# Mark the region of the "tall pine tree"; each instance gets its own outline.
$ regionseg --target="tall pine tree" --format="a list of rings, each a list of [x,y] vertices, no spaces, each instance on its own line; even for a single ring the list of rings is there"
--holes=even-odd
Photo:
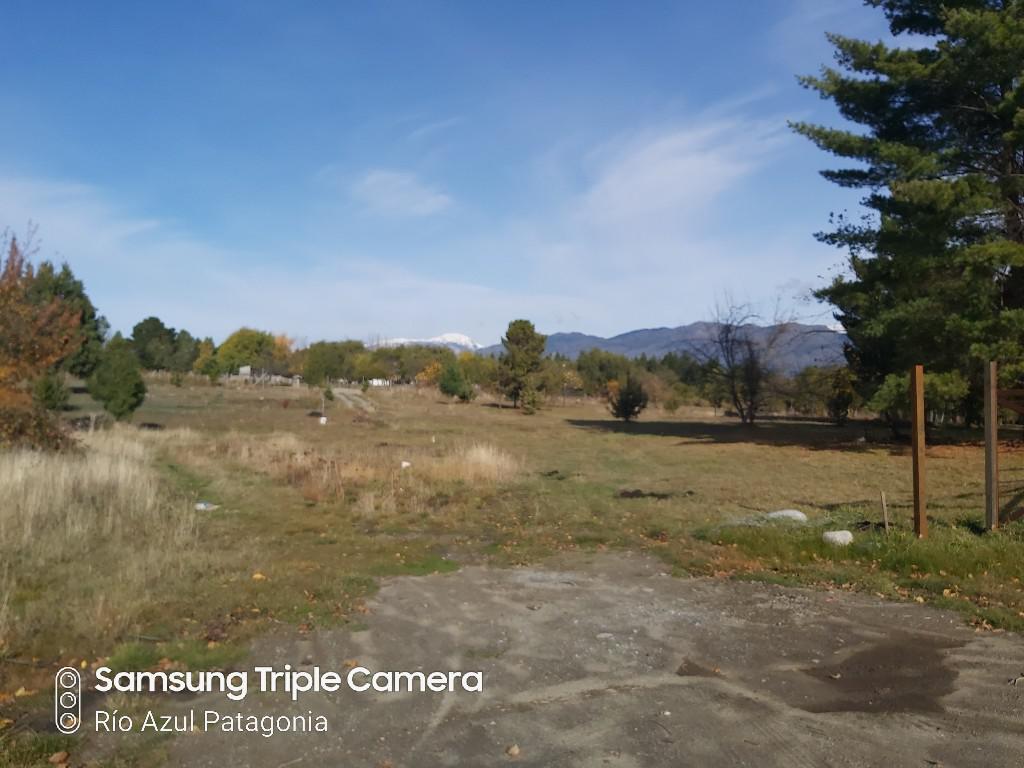
[[[537,376],[541,368],[547,337],[537,332],[532,322],[524,319],[510,321],[506,334],[502,339],[504,351],[499,360],[499,385],[516,407],[529,401],[529,410],[534,410],[536,403]]]
[[[828,152],[854,163],[822,174],[839,186],[864,189],[867,215],[861,218],[836,217],[833,229],[817,237],[849,251],[848,272],[817,293],[832,304],[849,337],[847,357],[867,390],[876,389],[889,374],[903,373],[916,362],[934,371],[958,371],[971,382],[971,392],[964,404],[967,415],[977,411],[983,360],[1001,360],[1007,378],[1024,378],[1024,0],[868,0],[867,4],[881,9],[901,47],[831,35],[837,64],[800,82],[836,104],[843,118],[862,127],[853,131],[797,122],[793,127]]]

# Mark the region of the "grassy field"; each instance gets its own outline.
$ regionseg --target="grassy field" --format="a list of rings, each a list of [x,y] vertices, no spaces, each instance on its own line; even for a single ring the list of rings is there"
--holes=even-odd
[[[980,626],[1024,628],[1024,525],[1013,523],[994,534],[982,534],[983,450],[964,433],[928,450],[930,539],[918,542],[910,529],[910,457],[906,446],[889,443],[881,426],[772,420],[750,428],[698,408],[669,415],[650,410],[638,424],[613,422],[600,402],[556,404],[530,417],[491,401],[451,404],[432,391],[401,389],[348,394],[328,405],[326,426],[309,413],[320,408],[320,397],[299,388],[176,387],[155,382],[132,424],[85,437],[82,452],[62,458],[9,454],[0,458],[0,719],[46,700],[46,681],[57,664],[95,664],[100,658],[125,669],[159,665],[226,666],[239,659],[252,634],[284,625],[302,630],[345,623],[358,630],[365,600],[381,576],[448,570],[467,562],[526,563],[562,549],[624,547],[651,551],[685,574],[829,585],[953,607]],[[1003,457],[1004,499],[1023,486],[1024,456],[1010,448]],[[855,531],[855,545],[838,551],[821,544],[821,531],[841,527]],[[797,507],[812,518],[808,525],[766,522],[764,512]],[[879,528],[881,491],[885,491],[895,528],[888,536]],[[196,501],[208,501],[216,509],[195,511]],[[90,407],[79,394],[75,416]]]

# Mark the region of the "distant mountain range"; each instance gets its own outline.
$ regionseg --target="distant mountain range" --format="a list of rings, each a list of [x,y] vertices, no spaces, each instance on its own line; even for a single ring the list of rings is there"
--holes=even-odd
[[[697,322],[677,327],[634,330],[608,338],[575,332],[567,333],[555,333],[548,336],[546,351],[548,355],[559,354],[574,359],[582,352],[595,348],[632,357],[643,355],[650,357],[660,357],[670,352],[689,352],[698,356],[712,353],[711,343],[716,331],[716,323]],[[810,365],[829,365],[844,362],[843,349],[846,336],[823,325],[811,325],[792,323],[783,328],[773,351],[774,365],[783,372],[792,374]],[[755,341],[764,341],[779,332],[779,326],[746,326]],[[498,344],[478,349],[478,354],[493,355],[500,354],[503,348]]]
[[[547,339],[546,355],[561,354],[573,360],[582,352],[595,348],[631,357],[660,357],[670,352],[688,352],[699,357],[713,353],[711,342],[716,332],[716,323],[697,322],[677,327],[634,330],[608,338],[575,332],[550,334]],[[745,326],[755,342],[762,341],[779,334],[773,349],[773,363],[782,372],[791,374],[811,365],[829,365],[844,362],[843,349],[846,336],[825,326],[790,323],[780,330],[780,326]],[[446,347],[456,352],[473,351],[483,355],[500,355],[504,348],[499,344],[483,347],[464,334],[447,333],[427,339],[394,338],[380,341],[375,346],[429,345]]]

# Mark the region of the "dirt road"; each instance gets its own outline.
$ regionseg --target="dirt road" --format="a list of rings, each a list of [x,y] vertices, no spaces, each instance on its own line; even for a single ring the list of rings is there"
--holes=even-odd
[[[304,636],[291,632],[262,640],[254,649],[251,664],[312,664],[345,671],[355,662],[373,670],[483,670],[483,693],[364,693],[308,694],[295,705],[285,696],[259,695],[227,708],[220,694],[191,701],[190,708],[238,709],[251,714],[322,713],[330,724],[327,734],[275,735],[200,733],[177,737],[171,751],[172,764],[194,766],[617,766],[1020,766],[1024,749],[1024,686],[1007,685],[1024,667],[1024,643],[1015,635],[973,631],[954,615],[915,604],[899,604],[847,593],[797,590],[759,584],[669,577],[660,562],[639,555],[604,555],[566,557],[543,568],[495,569],[471,567],[452,574],[390,579],[371,604],[364,631],[326,631]]]
[[[332,391],[337,401],[347,408],[364,411],[371,414],[375,409],[373,403],[367,398],[363,394],[359,389],[351,388],[334,387]]]

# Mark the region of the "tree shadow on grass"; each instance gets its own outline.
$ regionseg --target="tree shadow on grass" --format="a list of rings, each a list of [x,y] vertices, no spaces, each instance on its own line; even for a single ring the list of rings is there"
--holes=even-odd
[[[860,452],[881,448],[902,456],[909,449],[910,441],[906,435],[894,438],[888,425],[879,420],[852,420],[841,427],[824,420],[805,417],[767,416],[750,426],[737,421],[638,421],[626,423],[612,419],[566,419],[570,425],[590,430],[640,435],[682,438],[681,447],[705,444],[753,444],[779,447],[784,446],[802,447],[811,450],[836,450],[848,452]],[[980,445],[980,430],[962,427],[938,427],[930,430],[926,442],[929,447]]]
[[[736,422],[684,421],[641,421],[626,423],[610,419],[567,419],[570,425],[583,429],[628,434],[680,438],[679,447],[698,446],[704,444],[754,444],[778,447],[785,446],[801,447],[816,450],[838,450],[856,452],[868,450],[881,444],[888,447],[890,443],[884,436],[884,427],[864,422],[851,423],[841,427],[821,421],[778,419],[766,419],[753,425],[746,425]]]

